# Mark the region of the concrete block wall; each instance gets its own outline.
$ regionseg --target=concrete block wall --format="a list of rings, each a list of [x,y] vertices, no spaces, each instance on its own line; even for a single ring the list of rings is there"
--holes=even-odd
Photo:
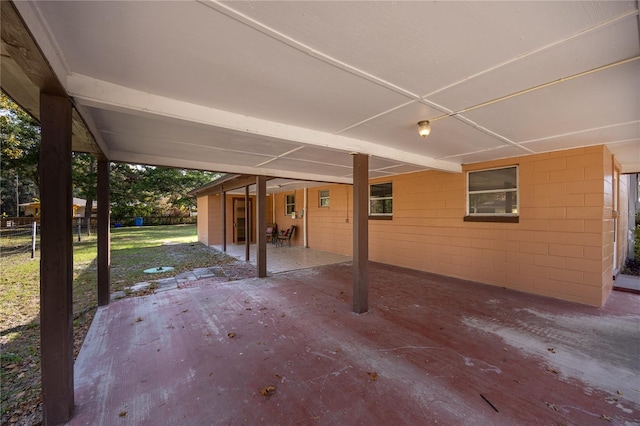
[[[612,171],[615,164],[613,157],[603,145],[467,165],[465,171],[513,165],[519,165],[519,223],[463,222],[466,209],[465,173],[458,174],[429,171],[371,180],[371,183],[393,182],[393,220],[369,220],[370,260],[447,275],[597,306],[603,305],[612,288],[613,225],[613,190]],[[321,188],[330,189],[332,209],[309,208],[309,247],[351,255],[351,220],[352,206],[346,206],[347,191],[340,184]]]
[[[619,202],[617,212],[626,212],[629,187],[623,176],[618,183],[614,178],[614,171],[620,167],[604,145],[464,165],[466,171],[515,165],[519,167],[519,223],[465,222],[466,206],[466,173],[449,173],[429,171],[372,179],[371,183],[393,182],[393,220],[369,220],[369,251],[371,260],[480,282],[601,307],[612,290],[613,277],[615,193]],[[308,189],[307,222],[309,247],[346,255],[352,255],[352,187],[348,185],[323,185]],[[292,244],[303,245],[303,219],[285,215],[285,195],[295,194],[297,214],[303,210],[304,189],[277,193],[267,201],[267,223],[275,222],[281,230],[295,224],[298,228]],[[198,199],[199,213],[198,235],[201,241],[208,237],[208,244],[219,244],[220,199],[210,195],[204,216],[201,210],[202,201]],[[620,267],[624,259],[628,221],[622,213],[618,219],[616,256]],[[227,196],[227,242],[233,239],[232,213],[232,198]],[[319,190],[330,191],[330,207],[319,207]],[[206,237],[201,227],[202,216],[208,217]]]
[[[352,225],[353,214],[352,193],[352,185],[331,185],[308,189],[308,219],[310,220],[308,230],[308,242],[310,247],[324,247],[323,250],[345,255],[351,255],[353,242]],[[320,190],[329,190],[329,207],[319,207],[319,194]]]
[[[221,223],[222,219],[221,202],[221,195],[214,194],[212,195],[204,195],[197,198],[198,214],[197,228],[198,232],[198,240],[206,245],[221,245],[222,241],[222,230]],[[232,244],[234,236],[233,217],[233,202],[234,198],[244,198],[244,195],[238,194],[226,194],[226,238],[227,244]],[[252,241],[255,242],[256,222],[256,213],[255,196],[250,196],[252,203]],[[266,205],[266,210],[267,222],[271,224],[271,219],[273,215],[272,200],[273,196],[267,196]]]

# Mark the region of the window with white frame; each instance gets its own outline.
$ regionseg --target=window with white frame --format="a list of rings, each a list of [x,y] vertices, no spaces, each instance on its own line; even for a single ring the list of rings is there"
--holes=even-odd
[[[369,215],[375,217],[388,217],[392,216],[393,210],[393,199],[392,182],[388,182],[386,183],[374,184],[370,185],[369,206]]]
[[[472,171],[467,172],[467,212],[468,216],[518,216],[518,166],[512,166],[510,167]]]
[[[329,192],[329,190],[320,190],[319,193],[319,207],[329,207],[330,203]]]
[[[290,195],[286,195],[285,200],[285,215],[291,215],[295,210],[295,196],[296,195],[292,194]]]

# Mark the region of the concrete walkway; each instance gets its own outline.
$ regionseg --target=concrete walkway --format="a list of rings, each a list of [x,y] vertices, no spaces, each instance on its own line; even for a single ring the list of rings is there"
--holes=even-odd
[[[276,246],[272,244],[267,244],[267,271],[270,273],[276,273],[326,265],[351,261],[353,257],[296,246]],[[240,260],[245,261],[245,245],[228,244],[226,253]],[[249,263],[256,266],[256,244],[250,245],[250,258]],[[222,251],[222,246],[210,246],[216,249]]]
[[[629,292],[640,294],[640,276],[636,276],[621,274],[619,274],[616,278],[613,284],[614,290],[628,291]]]
[[[297,246],[287,247],[289,246],[279,247],[269,244],[267,248],[267,270],[269,274],[277,273],[351,261],[351,257]],[[149,275],[149,280],[136,283],[124,291],[118,291],[111,294],[111,301],[126,297],[128,293],[145,292],[152,284],[156,293],[188,286],[192,282],[208,279],[219,278],[219,281],[228,281],[238,278],[225,275],[225,267],[216,266],[205,268],[199,268],[170,277],[157,280],[153,279],[153,275]],[[228,244],[226,253],[235,258],[241,263],[245,263],[245,245]],[[249,265],[256,266],[256,246],[251,244]],[[218,251],[222,251],[222,246],[210,246]]]

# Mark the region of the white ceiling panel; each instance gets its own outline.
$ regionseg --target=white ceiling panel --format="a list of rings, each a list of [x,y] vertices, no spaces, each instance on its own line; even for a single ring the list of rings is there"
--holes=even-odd
[[[286,156],[289,159],[296,159],[306,161],[337,165],[347,167],[352,167],[353,161],[352,157],[348,152],[305,146],[304,148],[291,153]]]
[[[362,125],[344,132],[345,135],[361,139],[378,141],[380,143],[391,144],[405,151],[426,155],[436,158],[450,157],[454,155],[502,146],[506,144],[503,140],[480,130],[456,118],[447,118],[433,122],[431,134],[426,138],[420,137],[417,132],[417,122],[426,119],[433,117],[433,110],[419,103],[413,103],[379,117],[377,117]]]
[[[264,166],[273,169],[277,169],[281,168],[295,172],[302,172],[312,174],[328,174],[343,177],[351,173],[352,167],[325,164],[286,158],[279,158]]]
[[[231,164],[242,167],[252,167],[272,157],[256,154],[241,153],[229,151],[223,151],[210,147],[193,145],[181,143],[166,143],[166,141],[143,137],[131,137],[119,135],[114,135],[108,142],[114,148],[112,149],[121,153],[120,161],[134,162],[134,159],[123,158],[122,155],[127,153],[136,154],[143,154],[147,155],[148,163],[152,165],[157,152],[161,152],[163,157],[182,158],[186,160],[201,161],[207,161],[213,163],[222,163]]]
[[[497,159],[508,158],[522,156],[523,152],[519,148],[512,146],[506,146],[500,148],[483,151],[471,152],[452,157],[453,160],[462,164],[469,164],[479,162],[491,161]]]
[[[370,170],[377,170],[381,171],[388,168],[399,166],[398,162],[389,160],[384,158],[371,156],[369,159],[368,165]]]
[[[615,23],[586,32],[564,43],[557,44],[534,55],[529,55],[493,71],[465,81],[460,84],[428,97],[428,99],[451,110],[456,111],[540,85],[629,58],[640,54],[640,41],[638,37],[638,23],[637,16],[631,15]]]
[[[283,123],[295,123],[303,127],[332,132],[407,100],[404,96],[345,72],[285,45],[215,11],[197,2],[43,2],[39,4],[62,50],[66,52],[67,64],[71,71],[123,86],[180,100]]]
[[[279,139],[251,135],[194,123],[186,123],[179,120],[158,116],[146,116],[127,114],[120,112],[90,108],[96,123],[107,139],[113,134],[133,138],[144,136],[155,139],[160,143],[181,143],[187,145],[212,147],[221,150],[262,154],[269,156],[278,156],[301,146],[299,144]]]
[[[597,144],[613,146],[624,168],[634,167],[633,149],[640,151],[638,123],[640,116],[640,44],[637,1],[524,1],[502,2],[474,1],[417,2],[375,1],[303,2],[175,1],[13,1],[42,52],[111,159],[294,178],[346,182],[352,167],[351,151],[371,155],[372,177],[429,169],[459,172],[461,164]],[[432,120],[432,135],[424,139],[417,135],[417,121]],[[623,59],[630,62],[571,79],[567,78]],[[445,114],[473,106],[478,107],[452,117]],[[535,89],[538,85],[558,80],[558,84]],[[497,98],[526,91],[507,100]],[[10,42],[3,32],[3,47]]]
[[[618,160],[625,159],[621,162],[622,168],[622,173],[640,173],[640,138],[623,142],[608,144],[608,148]]]
[[[636,7],[634,2],[546,2],[527,1],[506,2],[353,2],[227,2],[228,6],[302,43],[339,60],[350,64],[419,95],[424,95],[477,73],[572,35],[617,16],[633,11]]]
[[[561,135],[522,143],[522,145],[536,152],[544,152],[564,149],[568,149],[576,147],[603,144],[621,141],[640,140],[640,119],[637,121],[587,130],[576,133]],[[636,147],[640,156],[640,146]]]
[[[635,121],[640,117],[640,61],[636,61],[532,92],[463,114],[478,124],[489,127],[498,133],[516,142],[570,133],[590,128],[604,127],[613,124]]]

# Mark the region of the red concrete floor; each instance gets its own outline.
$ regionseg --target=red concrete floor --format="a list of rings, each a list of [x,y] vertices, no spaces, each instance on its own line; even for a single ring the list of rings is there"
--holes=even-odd
[[[614,291],[604,308],[594,308],[375,263],[371,264],[370,312],[360,315],[351,313],[351,265],[346,263],[274,275],[270,278],[218,283],[118,301],[98,311],[76,364],[76,410],[71,425],[202,425],[206,424],[417,425],[421,424],[470,425],[640,425],[640,296]]]

